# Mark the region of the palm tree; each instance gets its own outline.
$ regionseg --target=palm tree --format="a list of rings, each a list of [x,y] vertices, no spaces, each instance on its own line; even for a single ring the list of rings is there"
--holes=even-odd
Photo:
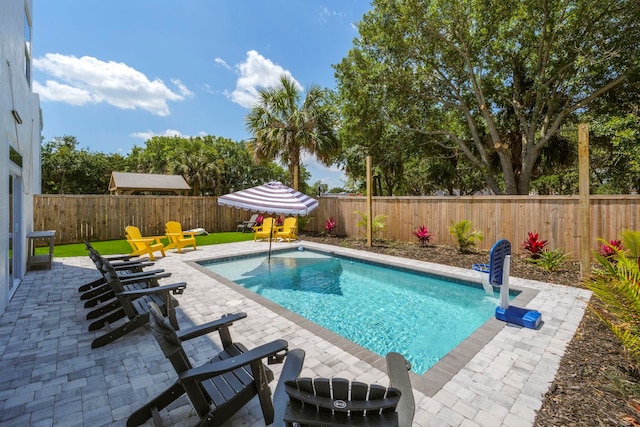
[[[177,147],[169,164],[169,169],[171,173],[176,173],[182,175],[185,179],[193,188],[193,196],[199,196],[203,188],[214,189],[219,181],[221,173],[218,165],[219,161],[215,149],[203,142],[203,140],[199,137],[187,139]]]
[[[287,166],[291,175],[294,189],[298,190],[300,160],[303,150],[315,155],[318,160],[327,166],[331,164],[331,159],[341,148],[335,132],[336,116],[326,101],[326,92],[315,84],[307,90],[305,99],[300,106],[301,94],[293,80],[284,74],[280,78],[280,86],[273,88],[260,88],[258,102],[246,117],[245,126],[253,136],[252,146],[255,161],[269,161],[278,158]]]

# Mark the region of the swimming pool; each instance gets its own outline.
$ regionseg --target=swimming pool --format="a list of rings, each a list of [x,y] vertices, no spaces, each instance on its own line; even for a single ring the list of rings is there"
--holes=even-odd
[[[385,267],[381,265],[306,250],[273,253],[269,263],[264,255],[201,262],[202,266],[382,356],[391,351],[401,352],[412,363],[414,372],[421,374],[444,356],[491,317],[497,304],[497,293],[489,295],[477,284],[447,280],[441,277]]]

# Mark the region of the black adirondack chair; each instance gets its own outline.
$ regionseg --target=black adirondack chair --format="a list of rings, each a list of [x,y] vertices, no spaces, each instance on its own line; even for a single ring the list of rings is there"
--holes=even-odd
[[[178,375],[177,381],[165,391],[132,414],[127,421],[127,427],[137,426],[152,418],[157,426],[162,424],[159,412],[182,395],[186,393],[200,419],[199,426],[219,426],[231,417],[256,395],[258,395],[266,424],[272,424],[274,414],[270,389],[268,384],[273,378],[273,373],[261,360],[266,358],[269,363],[278,363],[284,358],[288,345],[287,341],[280,339],[249,350],[244,345],[232,341],[229,328],[233,322],[246,317],[246,313],[238,313],[225,315],[219,319],[196,327],[177,332],[156,305],[152,303],[150,307],[151,317],[150,323],[153,333],[165,355],[170,361]],[[223,349],[218,355],[202,365],[194,368],[182,346],[182,342],[218,330]]]
[[[302,426],[358,426],[411,427],[415,411],[415,404],[408,372],[410,366],[400,353],[389,353],[386,358],[388,375],[390,379],[390,387],[374,384],[370,385],[365,383],[338,378],[308,378],[286,379],[279,383],[275,392],[276,414],[282,414],[283,421],[273,424],[279,426],[292,426],[296,423]],[[294,362],[299,373],[300,356]],[[283,389],[289,399],[283,399]],[[285,362],[282,379],[287,367]]]
[[[106,260],[110,262],[113,267],[122,274],[141,272],[145,268],[154,264],[148,261],[148,258],[139,258],[128,255],[103,257],[99,253],[86,239],[84,242],[87,250],[89,251],[89,255],[100,272],[102,260]],[[103,276],[79,287],[77,292],[81,293],[81,300],[89,300],[110,288]]]
[[[139,281],[140,278],[121,280],[117,273],[107,260],[103,268],[105,278],[112,288],[119,303],[120,307],[113,310],[104,316],[96,320],[89,325],[89,330],[93,331],[105,328],[107,332],[92,341],[92,348],[97,348],[106,345],[140,327],[149,323],[149,303],[155,303],[163,314],[168,317],[174,327],[178,330],[178,324],[175,315],[175,307],[179,304],[171,295],[182,294],[187,284],[183,282],[167,285],[150,287],[142,289],[125,289],[123,285],[131,281]]]
[[[85,308],[97,307],[89,312],[86,317],[88,319],[95,319],[121,306],[119,299],[116,296],[112,286],[107,281],[105,277],[105,266],[108,261],[95,251],[91,250],[91,258],[103,277],[104,284],[91,290],[86,292],[83,297],[90,294],[91,298],[87,299],[84,304]],[[163,269],[149,270],[143,270],[144,264],[135,264],[135,270],[130,270],[123,268],[118,268],[109,263],[113,268],[120,279],[124,290],[133,290],[159,286],[159,279],[170,277],[171,273],[165,273]]]

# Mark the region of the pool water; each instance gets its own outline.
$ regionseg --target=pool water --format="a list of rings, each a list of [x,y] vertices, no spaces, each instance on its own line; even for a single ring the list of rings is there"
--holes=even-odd
[[[481,287],[448,281],[441,278],[306,250],[272,254],[269,263],[266,256],[250,257],[221,262],[203,262],[204,267],[382,356],[391,351],[402,353],[411,363],[413,372],[422,374],[484,323],[494,314],[499,294],[488,295]]]

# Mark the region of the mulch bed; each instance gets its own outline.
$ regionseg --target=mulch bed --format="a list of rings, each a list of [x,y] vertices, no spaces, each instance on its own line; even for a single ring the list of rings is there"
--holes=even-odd
[[[533,427],[562,426],[640,426],[640,401],[632,396],[631,389],[639,390],[638,382],[640,375],[628,359],[620,342],[592,311],[588,309],[574,337],[567,348],[555,379],[546,395]],[[474,263],[487,263],[488,251],[474,251],[468,254],[460,254],[455,247],[444,245],[430,245],[423,247],[413,242],[387,241],[375,241],[372,247],[368,247],[363,239],[302,235],[301,239],[340,246],[465,268],[469,268]],[[580,268],[578,262],[566,262],[555,272],[547,272],[517,256],[512,256],[511,276],[576,287],[585,287],[580,281]],[[591,304],[597,304],[598,300],[592,299]]]

